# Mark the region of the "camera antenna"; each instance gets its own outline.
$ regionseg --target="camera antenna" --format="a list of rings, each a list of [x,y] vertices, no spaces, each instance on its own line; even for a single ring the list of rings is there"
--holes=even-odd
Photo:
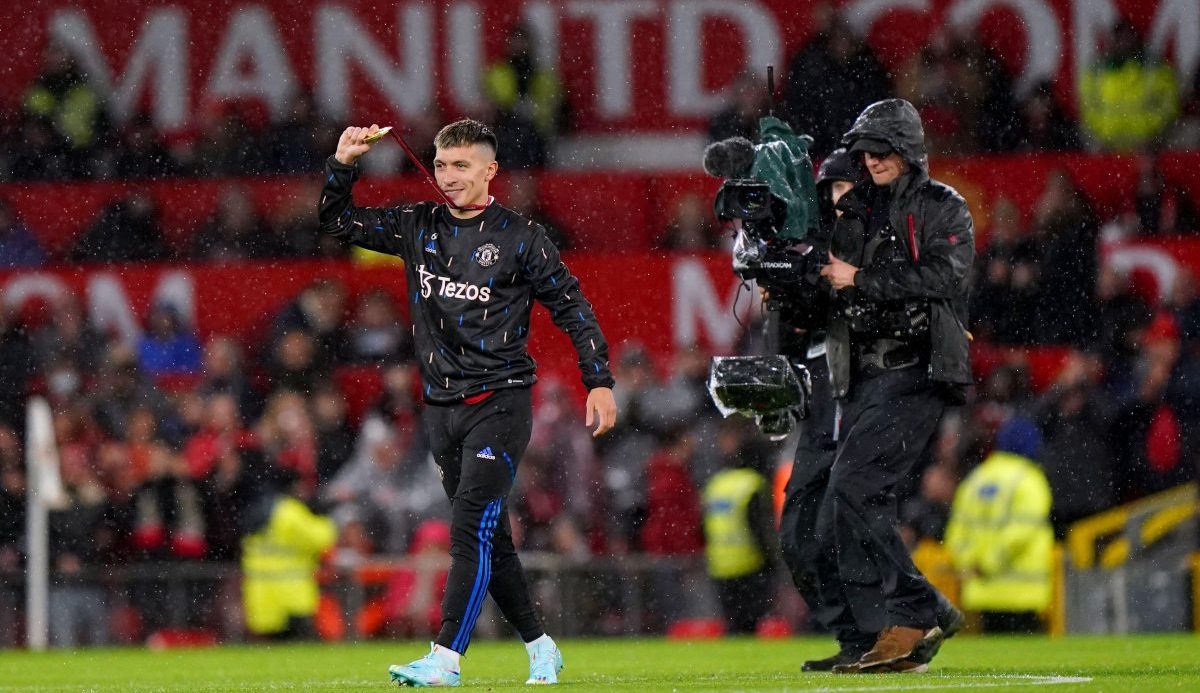
[[[774,102],[775,96],[774,73],[774,65],[767,65],[767,85],[768,107],[768,116],[774,116]]]

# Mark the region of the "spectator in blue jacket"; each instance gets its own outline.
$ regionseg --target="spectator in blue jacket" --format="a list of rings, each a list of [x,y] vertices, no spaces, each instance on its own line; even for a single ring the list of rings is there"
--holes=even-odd
[[[194,373],[199,370],[201,362],[201,349],[198,339],[185,322],[176,307],[168,303],[161,302],[154,305],[148,318],[148,328],[139,341],[138,350],[138,358],[140,369],[152,375]]]
[[[9,269],[29,267],[40,267],[45,263],[46,255],[37,239],[27,227],[19,221],[13,211],[4,201],[0,199],[0,269]]]

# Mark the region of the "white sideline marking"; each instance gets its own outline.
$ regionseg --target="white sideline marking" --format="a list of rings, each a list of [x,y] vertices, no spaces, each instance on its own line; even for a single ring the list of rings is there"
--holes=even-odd
[[[1000,679],[974,682],[956,682],[930,683],[914,685],[910,683],[899,684],[856,687],[827,687],[799,689],[816,693],[861,692],[899,690],[930,690],[960,688],[995,688],[1019,685],[1051,685],[1089,683],[1093,681],[1093,677],[1071,676],[1015,674],[1006,675],[998,674],[996,675],[981,675],[970,677],[947,675],[956,679],[968,678],[991,679]],[[920,674],[911,674],[907,676],[925,676]]]

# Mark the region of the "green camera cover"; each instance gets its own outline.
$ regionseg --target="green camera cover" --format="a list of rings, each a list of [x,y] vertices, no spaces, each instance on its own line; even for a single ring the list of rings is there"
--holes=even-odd
[[[812,139],[806,135],[796,135],[787,123],[772,115],[759,119],[759,139],[750,176],[767,181],[773,194],[786,202],[788,211],[783,227],[779,229],[779,237],[797,242],[817,229],[818,211],[813,167],[809,152]]]

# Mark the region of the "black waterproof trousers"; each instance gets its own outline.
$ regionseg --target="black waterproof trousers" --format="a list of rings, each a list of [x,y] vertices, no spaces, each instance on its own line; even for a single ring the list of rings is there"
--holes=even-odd
[[[838,574],[836,546],[820,542],[817,535],[820,513],[832,513],[832,504],[826,502],[831,470],[836,454],[835,430],[837,413],[825,357],[821,354],[805,362],[812,379],[811,410],[800,435],[786,492],[779,530],[781,553],[796,586],[815,621],[834,635],[844,649],[866,652],[875,643],[877,632],[858,632],[852,615],[842,596],[841,582]],[[824,523],[833,523],[830,516]]]
[[[490,593],[505,618],[514,626],[526,643],[544,634],[543,628],[532,602],[519,558],[513,545],[507,510],[507,497],[512,488],[518,463],[529,441],[532,423],[531,391],[527,388],[500,389],[479,404],[426,405],[425,418],[435,462],[441,470],[444,489],[451,503],[451,564],[442,605],[442,626],[435,643],[460,653],[466,652],[485,597]]]
[[[897,500],[893,491],[898,484],[930,450],[945,404],[928,377],[927,366],[919,365],[896,370],[858,373],[849,396],[843,401],[837,452],[830,471],[825,503],[817,518],[817,537],[825,552],[832,551],[841,585],[841,598],[847,606],[857,633],[875,633],[894,625],[926,629],[935,626],[939,595],[915,566],[899,532]]]

